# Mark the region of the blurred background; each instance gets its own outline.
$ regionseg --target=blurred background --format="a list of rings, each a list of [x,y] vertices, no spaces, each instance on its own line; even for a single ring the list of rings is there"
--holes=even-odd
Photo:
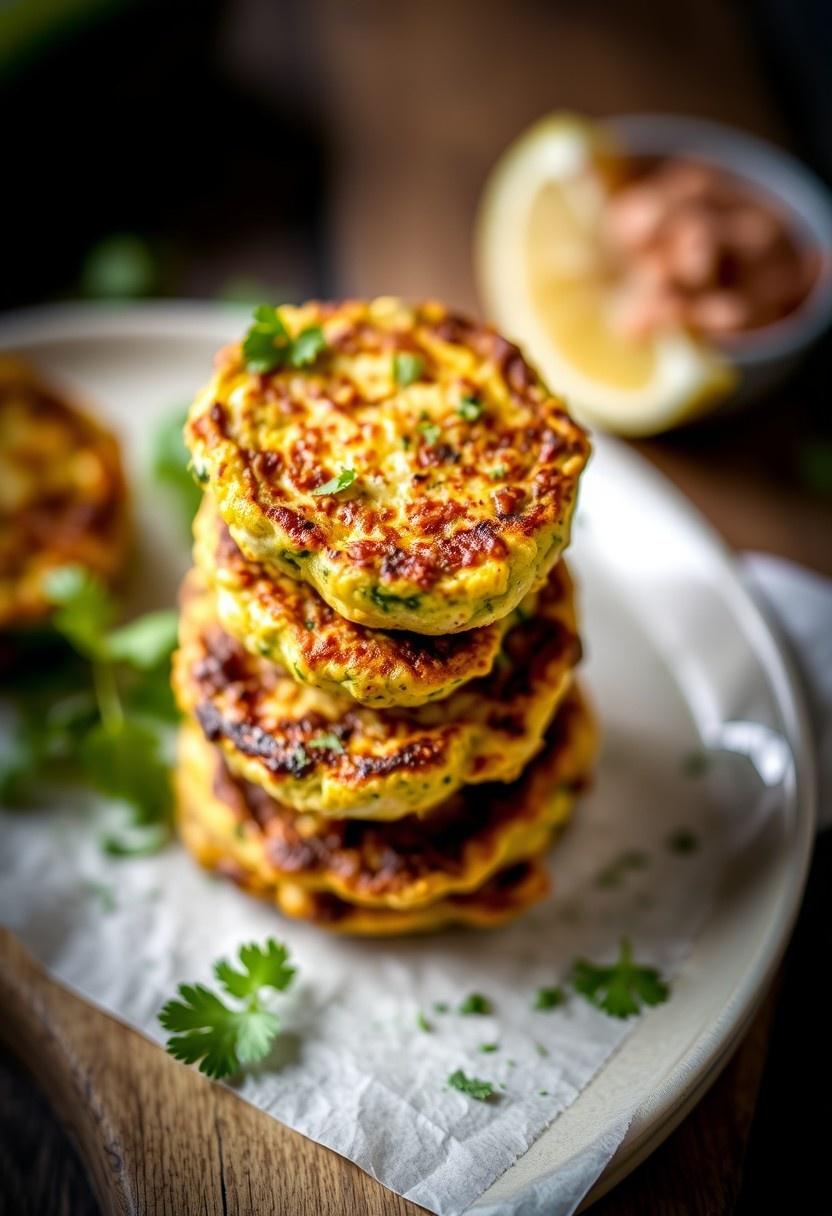
[[[5,141],[0,308],[80,297],[185,296],[255,301],[380,292],[439,296],[460,307],[481,311],[472,270],[472,222],[487,173],[508,143],[542,114],[567,107],[593,117],[652,110],[720,119],[795,151],[827,184],[832,178],[832,89],[828,72],[832,7],[824,0],[679,0],[668,6],[641,0],[394,0],[204,0],[171,4],[155,0],[29,0],[0,6],[0,89]],[[830,347],[828,338],[771,400],[745,414],[639,445],[676,480],[736,546],[769,549],[832,574],[832,445],[826,384]]]

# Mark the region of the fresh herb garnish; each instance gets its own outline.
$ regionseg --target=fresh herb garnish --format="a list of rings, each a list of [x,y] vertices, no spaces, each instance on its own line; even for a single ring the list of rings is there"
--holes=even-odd
[[[418,1028],[424,1032],[428,1033],[432,1032],[432,1026],[422,1011],[418,1011],[416,1019]]]
[[[189,454],[183,438],[183,430],[187,416],[187,410],[182,410],[164,419],[156,431],[152,450],[151,473],[154,480],[168,489],[172,498],[176,501],[183,525],[190,537],[191,525],[202,497],[202,491],[195,479],[194,472],[189,464]]]
[[[463,1015],[486,1015],[492,1013],[492,1005],[489,999],[480,993],[472,993],[465,998],[459,1006],[457,1012]]]
[[[434,1002],[433,1007],[434,1012],[440,1016],[449,1012],[449,1006],[447,1002]]]
[[[487,1101],[494,1093],[494,1087],[491,1082],[475,1078],[470,1078],[459,1068],[448,1077],[448,1084],[453,1088],[479,1101]]]
[[[550,1011],[562,1005],[566,999],[566,995],[562,987],[558,986],[553,986],[549,987],[542,987],[537,991],[533,1005],[534,1009],[540,1011]]]
[[[307,746],[314,749],[330,750],[342,755],[345,749],[339,737],[333,732],[326,732],[308,741]]]
[[[478,1050],[482,1053],[493,1053],[499,1051],[499,1044],[495,1042],[490,1043],[484,1043],[480,1045]]]
[[[461,399],[457,411],[460,416],[466,421],[474,421],[480,418],[483,412],[484,407],[479,398],[473,395],[467,395]]]
[[[170,1000],[159,1013],[159,1019],[164,1029],[175,1033],[167,1040],[166,1049],[172,1056],[187,1063],[198,1063],[200,1071],[211,1077],[219,1078],[237,1073],[245,1066],[259,1062],[267,1055],[280,1028],[278,1016],[264,1006],[261,993],[266,988],[281,992],[288,989],[296,970],[288,964],[288,949],[273,939],[268,939],[263,947],[253,943],[239,949],[240,970],[223,960],[215,964],[214,972],[225,993],[243,1003],[238,1007],[230,1006],[216,993],[204,985],[179,985],[179,999]]]
[[[667,846],[670,851],[679,855],[688,855],[696,851],[699,847],[699,839],[693,832],[685,828],[680,828],[672,833],[667,840]]]
[[[6,798],[16,797],[37,779],[49,779],[59,764],[100,792],[127,805],[132,812],[128,825],[134,835],[129,844],[110,837],[106,844],[107,851],[124,855],[159,847],[169,838],[171,793],[168,766],[164,755],[165,727],[170,720],[169,661],[176,638],[176,615],[173,611],[155,612],[113,629],[118,609],[108,590],[87,570],[79,566],[64,566],[51,571],[44,581],[44,593],[54,608],[52,628],[81,656],[72,667],[74,685],[57,696],[48,687],[20,701],[18,732],[0,780]]]
[[[338,493],[352,485],[356,479],[356,472],[352,469],[345,469],[311,492],[313,496],[319,496]]]
[[[422,356],[411,352],[395,352],[393,359],[393,376],[397,386],[406,387],[417,381],[421,376],[424,370],[425,362]]]
[[[506,477],[506,466],[502,465],[493,467],[489,474],[490,480],[497,481]]]
[[[620,887],[625,880],[628,873],[643,870],[649,865],[649,856],[641,850],[627,850],[621,854],[600,871],[596,877],[596,885],[603,889],[614,889]]]
[[[291,337],[280,315],[280,310],[268,305],[260,305],[253,311],[253,323],[248,330],[243,341],[242,350],[247,370],[263,375],[283,366],[301,368],[312,364],[326,348],[326,339],[320,326],[310,326],[301,331],[295,338]]]
[[[431,446],[435,446],[441,437],[442,432],[439,425],[429,421],[423,421],[419,423],[418,428],[424,437],[427,444]]]
[[[585,959],[577,959],[573,967],[572,984],[576,991],[595,1006],[611,1016],[624,1019],[639,1013],[644,1005],[653,1006],[667,1001],[670,989],[654,968],[639,965],[634,962],[630,942],[626,939],[621,939],[618,961],[613,966],[600,966]]]
[[[544,1045],[540,1043],[536,1043],[535,1047],[538,1054],[541,1058],[547,1058],[550,1054],[548,1049]]]
[[[405,608],[412,611],[419,607],[422,598],[417,594],[402,596],[387,592],[377,585],[372,585],[369,590],[369,597],[376,606],[387,613],[392,605],[400,605]]]

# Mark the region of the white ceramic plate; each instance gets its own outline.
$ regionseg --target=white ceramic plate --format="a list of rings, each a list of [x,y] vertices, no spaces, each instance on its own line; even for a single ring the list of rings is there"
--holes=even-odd
[[[644,1019],[582,1094],[478,1202],[498,1204],[560,1169],[591,1145],[633,1101],[638,1108],[622,1145],[586,1203],[619,1181],[666,1137],[718,1075],[754,1013],[787,943],[802,893],[814,831],[814,769],[806,718],[789,667],[769,626],[749,596],[722,544],[674,489],[624,446],[601,440],[582,489],[582,511],[590,520],[603,519],[603,536],[577,524],[573,559],[584,585],[589,684],[632,697],[632,724],[637,733],[641,714],[661,724],[666,705],[668,726],[658,745],[679,746],[672,729],[679,702],[709,748],[741,754],[753,766],[769,800],[767,831],[740,855],[722,885],[717,904],[674,988],[674,999]],[[34,359],[45,372],[89,400],[119,433],[135,484],[146,478],[146,442],[158,421],[178,405],[184,406],[205,376],[217,347],[241,332],[239,310],[194,304],[153,304],[126,308],[64,307],[10,316],[0,323],[0,348],[13,348]],[[135,562],[135,609],[171,600],[188,555],[181,532],[151,492],[136,497],[140,534],[153,545],[153,567]],[[741,790],[725,789],[726,799],[742,797]],[[644,655],[634,668],[632,646]],[[631,687],[635,670],[643,672],[637,687]],[[623,647],[628,661],[617,669]]]

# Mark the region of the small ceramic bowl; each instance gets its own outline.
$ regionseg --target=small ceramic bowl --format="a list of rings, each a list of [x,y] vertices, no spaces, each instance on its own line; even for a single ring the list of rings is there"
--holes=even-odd
[[[605,122],[619,144],[635,156],[683,156],[719,167],[773,199],[784,216],[791,217],[795,238],[818,259],[818,272],[813,287],[798,308],[774,324],[718,341],[718,348],[739,373],[739,383],[729,399],[734,404],[750,401],[774,388],[795,366],[832,321],[832,195],[813,173],[793,157],[765,141],[719,123],[670,115],[645,114],[614,117]]]

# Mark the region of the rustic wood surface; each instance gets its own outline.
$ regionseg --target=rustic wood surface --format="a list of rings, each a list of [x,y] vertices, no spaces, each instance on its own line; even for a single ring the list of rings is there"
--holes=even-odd
[[[716,0],[679,0],[672,6],[637,0],[560,4],[495,0],[399,0],[308,0],[290,26],[271,24],[289,48],[283,55],[306,72],[333,149],[329,290],[362,294],[380,291],[443,296],[460,306],[477,307],[470,262],[470,227],[482,181],[500,150],[524,125],[550,109],[570,107],[594,114],[648,109],[673,110],[724,119],[778,140],[788,138],[762,78],[738,7]],[[0,1208],[1,1216],[92,1216],[96,1213],[257,1213],[416,1213],[419,1209],[393,1196],[342,1158],[300,1137],[174,1062],[139,1036],[58,989],[5,937],[0,956],[0,1033],[29,1068],[77,1142],[82,1167],[44,1104],[9,1059],[0,1060]],[[777,552],[832,575],[829,508],[798,484],[794,443],[826,404],[816,363],[765,408],[728,422],[637,446],[685,490],[731,545]],[[602,1216],[726,1216],[741,1209],[742,1170],[775,1013],[775,997],[770,995],[733,1060],[708,1095],[660,1149],[594,1209]],[[764,1200],[776,1136],[756,1152],[755,1196]],[[268,15],[268,4],[252,1],[247,8]],[[787,973],[784,1003],[793,990]]]

